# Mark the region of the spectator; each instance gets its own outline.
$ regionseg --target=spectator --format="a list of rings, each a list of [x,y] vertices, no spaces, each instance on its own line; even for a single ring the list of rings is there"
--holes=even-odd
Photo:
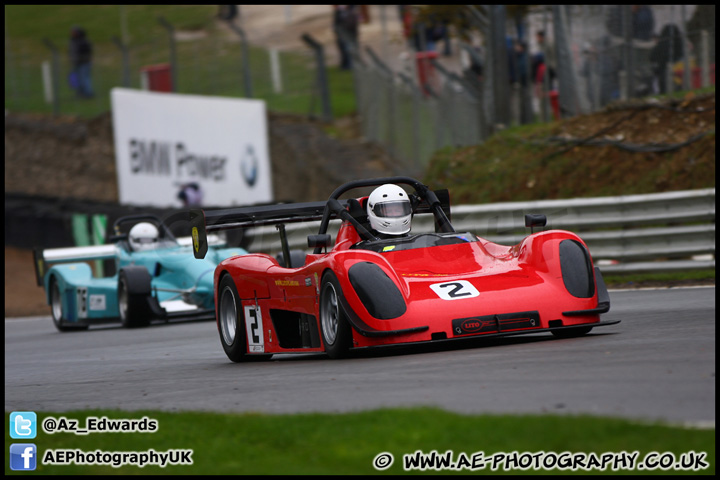
[[[683,57],[683,47],[682,36],[679,28],[673,24],[667,24],[662,29],[655,45],[650,53],[650,61],[653,65],[653,72],[658,82],[660,93],[669,93],[671,85],[667,85],[667,69],[669,63],[675,63]]]
[[[470,48],[473,52],[468,54],[468,59],[467,64],[463,70],[463,74],[466,78],[471,79],[473,84],[481,82],[483,78],[483,65],[480,46],[473,46],[468,48]]]
[[[583,61],[579,73],[586,80],[586,92],[587,98],[593,109],[597,108],[596,101],[598,68],[598,57],[596,49],[589,43],[587,42],[583,45],[582,54]]]
[[[463,78],[475,89],[474,93],[477,95],[481,95],[481,88],[483,80],[483,65],[482,52],[479,46],[466,45],[466,46],[461,52],[460,60],[463,67],[462,72]]]
[[[359,9],[357,5],[334,5],[333,26],[340,55],[340,68],[344,70],[348,70],[352,68],[352,54],[358,43],[359,29]]]
[[[88,39],[85,30],[75,25],[71,30],[71,35],[69,49],[69,54],[71,66],[71,78],[74,77],[74,82],[71,80],[71,86],[76,89],[77,96],[81,98],[90,98],[94,97],[91,77],[92,45]]]
[[[408,5],[398,5],[398,13],[402,26],[403,35],[409,47],[413,47],[413,42],[412,38],[413,34],[413,16],[414,16],[412,7]]]
[[[538,71],[542,65],[542,68],[547,72],[549,84],[549,89],[552,90],[552,86],[556,75],[556,58],[554,45],[546,39],[545,31],[541,30],[536,33],[536,38],[539,51],[532,57],[531,66],[531,71],[532,77],[537,83],[542,83],[544,75],[539,75]]]
[[[506,38],[506,49],[505,51],[507,56],[508,70],[508,76],[510,84],[513,84],[517,82],[516,63],[515,41],[509,34]]]
[[[633,38],[640,40],[648,41],[653,38],[654,28],[654,17],[653,12],[649,5],[632,5],[632,27],[633,29],[632,34]]]
[[[708,36],[708,55],[712,63],[714,63],[716,43],[715,38],[715,5],[698,5],[690,20],[687,22],[685,30],[689,41],[693,46],[697,54],[700,55],[703,47],[702,42],[702,32],[706,32]]]
[[[238,5],[219,5],[218,17],[222,19],[227,21],[232,22],[238,17]]]
[[[654,16],[651,8],[647,5],[630,5],[631,12],[630,25],[631,30],[630,34],[633,39],[643,40],[647,41],[651,40],[654,30]],[[610,34],[617,37],[625,37],[624,13],[623,9],[629,7],[626,5],[615,5],[610,8],[606,22],[607,29]]]
[[[604,106],[620,97],[620,86],[619,73],[621,68],[620,64],[620,60],[617,55],[617,51],[611,48],[612,42],[611,37],[607,35],[600,39],[597,51],[597,65],[599,80],[599,106]]]
[[[527,60],[527,46],[525,41],[519,39],[514,42],[514,47],[513,51],[516,76],[515,81],[519,82],[521,86],[525,87],[528,83]]]
[[[436,43],[442,40],[444,44],[442,54],[445,56],[451,56],[452,54],[449,25],[447,21],[443,19],[433,19],[432,26],[432,32],[431,34],[433,39]]]
[[[414,19],[412,27],[414,47],[416,51],[436,51],[437,42],[441,40],[445,40],[445,47],[444,54],[450,51],[449,40],[449,30],[446,22],[442,21],[435,15],[428,16],[423,19],[418,19],[417,10],[413,16]]]

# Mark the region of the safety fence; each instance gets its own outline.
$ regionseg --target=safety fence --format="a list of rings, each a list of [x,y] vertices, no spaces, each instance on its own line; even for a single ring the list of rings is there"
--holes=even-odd
[[[580,199],[516,202],[474,206],[458,206],[453,213],[454,223],[457,230],[469,229],[498,243],[511,245],[519,242],[527,232],[517,234],[517,227],[522,226],[525,213],[539,213],[547,215],[548,223],[546,229],[562,229],[577,232],[588,245],[591,254],[603,271],[618,273],[714,268],[715,240],[715,189]],[[700,258],[708,255],[712,258]]]
[[[439,148],[481,144],[491,133],[507,126],[595,112],[615,100],[714,86],[715,44],[715,13],[712,5],[533,5],[524,10],[494,5],[481,7],[464,6],[455,13],[464,19],[469,28],[451,27],[447,53],[428,49],[419,52],[408,44],[402,60],[382,53],[389,41],[375,53],[365,45],[357,45],[353,70],[357,109],[364,136],[385,146],[397,159],[405,174],[415,175]],[[254,45],[254,38],[234,23],[189,37],[161,17],[143,41],[123,42],[116,35],[113,42],[96,45],[93,72],[96,96],[92,99],[76,98],[68,82],[70,71],[64,44],[57,39],[39,38],[31,44],[8,36],[5,55],[6,109],[96,114],[109,110],[109,90],[118,86],[204,95],[265,99],[269,111],[303,113],[331,121],[334,108],[328,102],[338,84],[352,82],[350,74],[329,69],[327,45],[320,45],[313,32],[297,37],[297,46],[287,51],[269,50]],[[400,19],[383,5],[376,18],[395,25]],[[331,28],[329,6],[327,30]]]
[[[93,43],[92,81],[94,97],[77,96],[73,86],[72,67],[69,62],[67,40],[43,37],[33,41],[8,37],[5,52],[5,108],[14,111],[28,111],[59,114],[94,116],[110,111],[110,93],[114,87],[134,88],[153,91],[238,98],[265,99],[269,111],[315,115],[320,104],[317,98],[316,85],[317,67],[311,49],[303,48],[302,39],[297,39],[297,48],[289,52],[257,47],[243,30],[233,23],[224,23],[200,32],[184,32],[161,16],[152,28],[137,39],[122,41],[119,30],[111,42],[98,40],[107,35],[97,31],[89,33]],[[180,9],[184,6],[169,6],[167,10]],[[207,6],[209,13],[213,6]]]
[[[402,68],[385,64],[373,50],[360,48],[355,70],[358,112],[363,121],[363,133],[369,139],[385,145],[408,173],[426,166],[433,153],[445,147],[459,147],[481,144],[493,133],[509,126],[565,118],[598,111],[615,101],[708,87],[715,85],[715,32],[714,7],[703,5],[533,5],[522,15],[512,16],[512,10],[504,5],[464,6],[461,12],[470,28],[464,31],[457,30],[453,48],[460,53],[460,62],[456,62],[437,51],[416,52]]]
[[[662,272],[680,270],[715,269],[715,190],[708,189],[625,196],[500,203],[481,205],[462,205],[451,207],[453,225],[457,231],[468,231],[488,240],[505,245],[517,245],[529,232],[524,223],[525,214],[545,214],[548,224],[541,229],[561,229],[576,232],[588,245],[592,256],[603,272],[615,273]],[[6,246],[25,248],[45,248],[84,244],[101,243],[106,236],[102,229],[108,229],[119,216],[142,213],[152,213],[163,219],[171,218],[178,210],[136,206],[130,207],[108,204],[6,194],[5,211],[5,230]],[[278,253],[282,251],[279,234],[275,227],[257,227],[233,235],[234,240],[252,252]],[[286,225],[289,248],[307,250],[307,235],[318,233],[319,221]],[[434,228],[431,216],[417,216],[413,221],[413,233],[433,232]],[[189,235],[189,224],[177,221],[172,227],[177,236]],[[332,221],[328,231],[334,236],[337,232],[340,221]]]

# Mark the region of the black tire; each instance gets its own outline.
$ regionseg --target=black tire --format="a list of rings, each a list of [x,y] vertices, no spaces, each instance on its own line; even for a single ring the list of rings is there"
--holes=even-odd
[[[326,353],[333,359],[343,358],[347,356],[352,344],[352,329],[341,304],[344,297],[337,278],[333,272],[329,271],[323,275],[320,297],[320,306],[319,311],[322,339]]]
[[[580,327],[570,328],[558,330],[551,330],[552,334],[557,338],[563,338],[561,339],[581,337],[585,335],[591,331],[593,327],[589,326],[582,326]]]
[[[119,315],[122,325],[127,328],[143,327],[149,325],[152,316],[152,312],[149,302],[151,295],[151,278],[149,272],[143,267],[126,267],[119,272],[118,281],[118,307]]]
[[[216,308],[218,317],[219,334],[223,349],[230,360],[237,363],[249,361],[267,360],[271,358],[273,354],[248,354],[246,337],[245,322],[241,301],[232,277],[228,274],[223,276],[219,283],[217,292],[218,304]]]
[[[88,329],[88,325],[68,324],[65,320],[66,315],[62,307],[62,301],[58,283],[55,277],[52,277],[50,281],[50,297],[51,313],[55,327],[61,332],[84,330]]]

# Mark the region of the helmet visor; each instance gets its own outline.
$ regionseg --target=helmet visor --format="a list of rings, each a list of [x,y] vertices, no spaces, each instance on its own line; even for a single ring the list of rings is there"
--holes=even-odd
[[[385,218],[392,218],[403,217],[411,214],[411,204],[407,201],[396,201],[394,202],[377,203],[372,209],[373,213],[378,217]]]

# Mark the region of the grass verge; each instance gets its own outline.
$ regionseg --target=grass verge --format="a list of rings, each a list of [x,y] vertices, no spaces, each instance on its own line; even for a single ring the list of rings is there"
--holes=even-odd
[[[687,271],[659,273],[612,275],[603,275],[603,279],[609,288],[635,288],[658,287],[676,287],[696,285],[715,285],[715,269],[711,270]]]
[[[609,462],[604,469],[589,469],[587,473],[624,474],[646,474],[637,466],[644,461],[650,468],[653,461],[688,461],[692,459],[704,461],[704,469],[692,470],[651,468],[650,473],[669,474],[715,474],[715,429],[699,429],[585,416],[509,416],[463,415],[432,408],[384,409],[357,413],[277,415],[256,414],[176,413],[152,411],[124,412],[109,410],[38,414],[38,426],[48,417],[78,420],[79,429],[85,427],[87,417],[140,420],[145,416],[158,422],[154,433],[92,433],[85,435],[66,433],[47,434],[41,430],[34,440],[13,440],[6,429],[6,453],[14,442],[36,443],[40,460],[35,472],[17,472],[24,474],[328,474],[419,473],[422,468],[405,469],[404,455],[419,459],[418,453],[443,456],[449,452],[449,460],[460,470],[430,468],[426,463],[424,473],[469,473],[483,458],[486,463],[483,473],[517,473],[560,474],[585,473],[584,469],[534,469],[532,457],[552,463],[551,453],[557,454],[555,466],[568,465],[569,454],[594,453],[600,463],[607,453],[626,453],[624,467],[614,470]],[[48,465],[42,460],[58,453],[58,449],[76,449],[85,453],[104,452],[165,452],[171,449],[192,449],[192,465],[156,466]],[[395,459],[385,471],[376,471],[373,462],[380,453],[390,453]],[[513,453],[492,469],[493,453]],[[629,460],[636,451],[637,455],[633,470]],[[13,473],[7,460],[4,473]]]

